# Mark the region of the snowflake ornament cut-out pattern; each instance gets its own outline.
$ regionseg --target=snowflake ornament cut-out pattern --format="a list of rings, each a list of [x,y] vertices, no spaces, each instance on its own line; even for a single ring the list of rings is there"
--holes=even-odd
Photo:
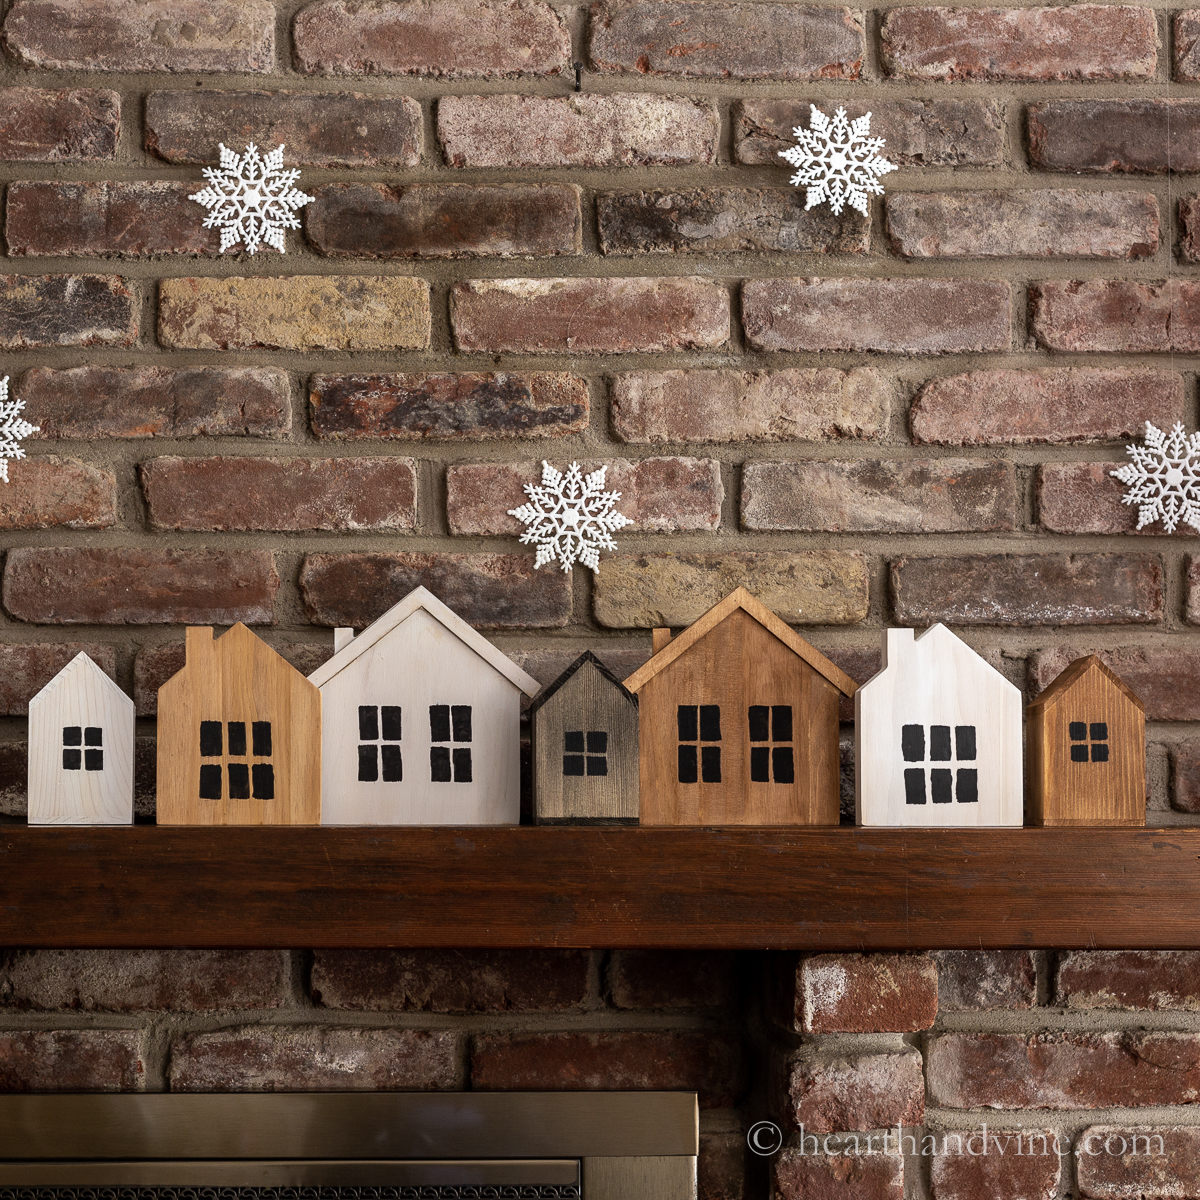
[[[33,425],[19,415],[25,406],[25,402],[18,399],[9,401],[9,377],[5,376],[0,382],[0,481],[8,482],[8,460],[27,457],[19,442],[33,432],[40,431],[40,426]]]
[[[613,509],[620,496],[619,492],[604,491],[606,465],[585,476],[574,461],[564,475],[544,460],[541,485],[527,484],[523,488],[532,501],[507,512],[528,527],[520,537],[521,544],[537,544],[535,570],[552,561],[558,561],[563,571],[569,571],[577,560],[599,573],[599,551],[617,549],[610,532],[630,524],[629,519]]]
[[[883,195],[884,190],[878,177],[897,169],[897,165],[878,155],[884,145],[884,138],[869,136],[871,112],[850,122],[843,107],[838,107],[832,119],[811,104],[810,129],[795,127],[793,132],[800,144],[777,153],[798,169],[789,181],[794,185],[807,187],[806,211],[827,200],[834,215],[840,214],[847,202],[864,215],[868,215],[868,193]]]
[[[315,198],[293,187],[300,174],[299,169],[283,170],[283,144],[263,157],[253,143],[249,144],[244,155],[240,156],[221,143],[220,148],[221,168],[204,168],[203,173],[210,185],[188,197],[211,210],[203,222],[203,228],[221,228],[221,254],[241,241],[252,256],[263,242],[281,252],[285,252],[285,228],[300,228],[300,220],[293,214]]]
[[[1125,448],[1133,461],[1109,473],[1127,485],[1128,489],[1122,499],[1124,504],[1140,506],[1137,530],[1161,518],[1167,533],[1173,533],[1181,520],[1200,531],[1200,432],[1185,435],[1183,424],[1177,422],[1168,434],[1146,421],[1145,445],[1130,445]]]

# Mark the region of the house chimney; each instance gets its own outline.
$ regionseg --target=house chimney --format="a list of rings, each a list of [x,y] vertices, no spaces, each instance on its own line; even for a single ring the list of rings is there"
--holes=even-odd
[[[671,640],[672,635],[669,628],[654,628],[652,631],[652,651],[655,655],[664,648]]]
[[[185,661],[191,666],[201,657],[206,654],[211,654],[213,650],[213,627],[195,627],[187,626],[185,633]]]
[[[884,668],[896,666],[915,654],[915,630],[911,628],[887,628],[886,633],[886,643],[884,655]]]
[[[354,629],[349,627],[338,627],[334,629],[334,652],[337,653],[352,642],[355,636]]]

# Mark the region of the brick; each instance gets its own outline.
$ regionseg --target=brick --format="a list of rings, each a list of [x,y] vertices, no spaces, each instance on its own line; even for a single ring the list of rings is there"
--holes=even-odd
[[[937,972],[934,962],[925,955],[858,954],[844,955],[829,954],[806,957],[800,961],[796,979],[795,1002],[796,1030],[803,1033],[913,1031],[930,1028],[937,1016]]]
[[[1178,210],[1181,233],[1179,244],[1179,257],[1183,262],[1192,263],[1200,261],[1200,196],[1195,195],[1181,198],[1178,205]]]
[[[938,973],[938,1012],[974,1012],[998,1010],[1024,1010],[1032,1008],[1037,1000],[1037,971],[1031,953],[1024,950],[974,951],[934,951],[931,956],[936,962]]]
[[[744,1135],[740,1131],[725,1133],[717,1132],[700,1134],[699,1139],[697,1167],[697,1200],[742,1200],[745,1194],[746,1146]]]
[[[162,457],[140,464],[140,475],[152,529],[217,531],[266,530],[396,531],[413,529],[416,523],[416,478],[413,460],[402,458],[280,458],[224,456],[200,458]]]
[[[1085,462],[1081,463],[1047,463],[1039,466],[1035,484],[1039,523],[1041,527],[1052,532],[1094,534],[1137,534],[1141,536],[1162,536],[1166,532],[1160,521],[1137,531],[1138,507],[1123,504],[1124,485],[1111,476],[1115,464],[1108,462]],[[1179,524],[1175,536],[1194,536],[1196,531],[1186,524]]]
[[[300,589],[308,617],[315,625],[363,628],[418,585],[426,587],[471,625],[489,628],[565,627],[571,614],[570,577],[562,572],[534,571],[532,554],[461,554],[383,553],[369,554],[325,553],[308,555],[300,572]]]
[[[1055,975],[1055,999],[1069,1010],[1094,1009],[1200,1011],[1200,953],[1193,951],[1077,951],[1060,954]]]
[[[452,1032],[409,1029],[256,1026],[185,1035],[172,1041],[168,1073],[171,1092],[237,1092],[450,1090],[460,1086],[455,1036]]]
[[[746,968],[740,955],[729,951],[646,950],[619,950],[613,952],[609,965],[609,989],[612,1004],[619,1009],[667,1010],[730,1007],[739,998],[741,977]]]
[[[839,551],[799,551],[795,552],[732,552],[721,554],[664,554],[611,557],[594,583],[594,613],[600,625],[618,628],[682,627],[690,624],[737,586],[743,586],[786,622],[806,625],[853,624],[867,617],[869,572],[866,559],[858,553]]]
[[[637,1090],[697,1090],[701,1107],[728,1107],[736,1102],[744,1087],[744,1074],[738,1045],[725,1036],[713,1033],[645,1032],[618,1032],[598,1033],[572,1032],[477,1035],[473,1040],[470,1067],[471,1090],[554,1090],[558,1091]]]
[[[395,1011],[495,1013],[515,1011],[564,1011],[578,1008],[586,1001],[590,955],[586,950],[387,950],[366,952],[351,950],[316,950],[312,970],[312,1000],[325,1008],[361,1011]]]
[[[14,0],[5,19],[3,32],[6,48],[23,66],[53,70],[209,72],[267,72],[273,69],[275,8],[271,0],[89,0],[83,6],[71,0]]]
[[[1158,201],[1152,193],[1079,191],[1074,189],[889,194],[885,201],[887,231],[893,251],[909,258],[993,258],[1004,257],[1144,259],[1158,252],[1160,233]]]
[[[1175,55],[1174,70],[1175,78],[1183,81],[1194,82],[1200,79],[1200,21],[1200,13],[1196,10],[1187,10],[1176,14],[1174,20],[1174,45]]]
[[[591,68],[603,72],[635,72],[643,75],[730,79],[859,79],[865,50],[862,13],[848,8],[771,3],[723,3],[658,2],[596,5],[591,14],[588,51]]]
[[[928,354],[1010,349],[1011,300],[1008,283],[992,280],[815,278],[748,279],[742,287],[742,321],[752,349],[774,351],[864,350],[908,354]]]
[[[0,1092],[139,1092],[144,1087],[145,1065],[140,1046],[142,1033],[138,1030],[110,1029],[83,1029],[75,1030],[0,1031]]]
[[[581,93],[563,97],[539,96],[445,96],[437,104],[437,129],[446,164],[453,167],[595,167],[709,164],[716,162],[719,119],[713,103],[692,98],[639,94],[605,94]]]
[[[165,624],[228,625],[240,621],[250,624],[272,624],[274,598],[280,582],[271,552],[256,550],[148,550],[128,548],[53,548],[27,547],[8,551],[3,578],[3,603],[10,615],[19,620],[48,624]]]
[[[581,254],[580,189],[570,184],[512,184],[492,186],[439,185],[410,187],[356,183],[337,183],[315,188],[316,202],[306,209],[305,224],[308,241],[326,256],[383,259],[399,258],[522,257]]]
[[[863,1152],[859,1154],[837,1149],[842,1143],[834,1141],[832,1155],[824,1155],[811,1148],[811,1142],[797,1149],[784,1148],[772,1162],[772,1197],[776,1200],[904,1200],[904,1160],[901,1155]]]
[[[158,688],[185,666],[185,644],[182,640],[140,648],[134,660],[134,699],[138,716],[154,716],[157,712]],[[272,642],[272,649],[307,677],[333,655],[332,640],[324,633],[321,642]]]
[[[423,279],[398,276],[342,276],[323,276],[192,278],[162,279],[159,284],[158,339],[167,347],[200,349],[387,350],[426,348],[430,341],[429,284]]]
[[[1042,346],[1055,351],[1146,352],[1172,352],[1193,353],[1200,349],[1200,284],[1170,280],[1163,282],[1140,282],[1125,280],[1050,280],[1030,285],[1031,332]]]
[[[1098,100],[1051,100],[1029,105],[1027,123],[1030,162],[1037,168],[1080,173],[1138,172],[1163,174],[1172,169],[1178,173],[1190,173],[1200,169],[1200,99],[1133,98]]]
[[[826,205],[811,213],[804,208],[805,193],[796,189],[754,188],[707,188],[682,191],[601,192],[596,198],[601,250],[609,256],[651,253],[759,251],[834,253],[867,253],[870,245],[870,221],[851,207],[835,217]]]
[[[206,91],[161,91],[148,93],[145,102],[145,149],[169,162],[211,164],[214,146],[221,142],[238,149],[252,141],[265,148],[285,144],[287,166],[302,165],[327,168],[359,166],[413,168],[419,164],[423,148],[422,112],[419,101],[407,96],[369,96],[347,92],[314,93],[310,92]]]
[[[1193,739],[1173,745],[1170,749],[1171,775],[1171,807],[1179,812],[1200,813],[1200,741]]]
[[[1200,624],[1200,557],[1192,555],[1186,559],[1186,583],[1187,589],[1185,617],[1189,624],[1195,625]]]
[[[424,75],[447,79],[556,75],[567,69],[571,58],[570,36],[564,19],[548,4],[522,0],[411,0],[366,5],[352,0],[319,0],[298,12],[293,26],[295,67],[301,72],[343,76],[388,75]]]
[[[587,381],[566,372],[420,373],[375,375],[316,375],[310,379],[309,394],[312,431],[318,439],[459,440],[530,438],[562,438],[585,430],[590,410]]]
[[[5,232],[10,255],[59,257],[128,256],[179,254],[217,254],[220,249],[220,231],[205,229],[197,219],[202,210],[188,197],[199,185],[161,181],[122,182],[17,182],[9,185]]]
[[[1,742],[0,747],[0,816],[24,819],[27,814],[28,747],[26,742]]]
[[[948,445],[992,445],[1116,440],[1142,434],[1146,419],[1165,429],[1184,417],[1184,382],[1178,372],[1074,368],[1065,370],[1029,371],[1002,369],[970,372],[931,380],[920,390],[909,413],[913,442]]]
[[[134,769],[134,786],[133,807],[135,822],[142,820],[156,820],[157,784],[157,737],[135,737]]]
[[[983,1136],[985,1153],[950,1153],[931,1157],[931,1193],[934,1200],[975,1200],[983,1196],[1010,1196],[1028,1200],[1056,1200],[1060,1193],[1062,1159],[1058,1153],[1021,1152],[1022,1145],[1039,1148],[1044,1144],[1052,1148],[1056,1143],[1056,1130],[1022,1129],[988,1129]],[[977,1136],[973,1144],[978,1151],[979,1140]]]
[[[1132,1197],[1154,1197],[1158,1200],[1188,1200],[1197,1194],[1195,1182],[1200,1176],[1200,1130],[1193,1126],[1145,1125],[1090,1125],[1076,1134],[1074,1154],[1079,1193],[1086,1200],[1125,1200]]]
[[[0,161],[49,162],[90,162],[111,160],[115,157],[120,131],[120,93],[102,89],[52,89],[0,87]]]
[[[28,701],[79,653],[86,653],[109,677],[116,678],[116,655],[113,646],[92,642],[57,642],[52,644],[29,643],[0,643],[0,716],[23,716],[28,713]]]
[[[924,1121],[924,1080],[920,1053],[910,1048],[901,1054],[864,1054],[841,1059],[801,1054],[793,1058],[788,1071],[785,1112],[789,1127],[817,1134],[919,1125]]]
[[[933,532],[1013,530],[1016,517],[1016,483],[1013,465],[999,460],[979,461],[948,459],[932,459],[760,462],[747,463],[743,469],[741,496],[741,521],[745,529],[770,531],[846,531]]]
[[[77,460],[51,455],[40,455],[9,465],[10,486],[0,490],[0,530],[39,529],[58,527],[81,529],[107,528],[116,524],[116,483],[114,473]]]
[[[727,343],[730,335],[729,294],[711,278],[689,277],[575,279],[563,278],[467,280],[451,287],[450,310],[456,348],[463,352],[512,353],[603,353],[658,352],[688,349],[714,349]]]
[[[868,105],[841,98],[834,100],[819,97],[800,100],[767,98],[743,99],[733,105],[734,157],[739,164],[780,166],[779,152],[796,144],[795,127],[809,128],[812,104],[827,114],[842,105],[851,121],[871,112],[871,135],[885,138],[886,158],[899,166],[1000,166],[1004,158],[1004,119],[1002,103],[992,99],[943,100],[907,99],[872,101]]]
[[[1094,653],[1127,684],[1144,703],[1148,720],[1182,721],[1200,720],[1200,654],[1183,646],[1158,648],[1062,648],[1044,649],[1035,653],[1030,660],[1030,694],[1039,694],[1075,659]]]
[[[1097,1033],[987,1034],[951,1033],[934,1038],[927,1059],[927,1077],[930,1102],[950,1108],[988,1107],[1006,1110],[1024,1108],[1077,1109],[1195,1103],[1200,1097],[1200,1036],[1185,1034],[1129,1031]]]
[[[881,27],[883,69],[893,76],[931,80],[1053,81],[1111,79],[1150,79],[1156,70],[1158,41],[1154,11],[1146,7],[1082,4],[1064,7],[1013,8],[907,7],[890,9],[884,16]]]
[[[287,952],[258,950],[135,950],[9,950],[0,955],[0,1006],[11,1009],[43,1011],[68,1010],[117,1012],[160,1011],[197,1011],[246,1008],[277,1008],[290,1000],[290,965]]]
[[[891,583],[896,618],[900,623],[920,626],[941,620],[952,625],[1080,625],[1126,623],[1147,624],[1164,619],[1163,563],[1152,554],[1117,554],[963,555],[938,558],[908,557],[895,560],[891,566]]]
[[[822,441],[835,438],[879,439],[887,428],[893,387],[883,374],[871,368],[844,370],[821,368],[765,371],[701,370],[639,371],[614,375],[611,381],[611,414],[614,436],[628,443],[779,441]]]
[[[137,337],[137,320],[132,295],[124,281],[116,276],[84,275],[0,275],[0,348],[12,350],[33,347],[113,345],[131,346]]]
[[[607,467],[603,488],[621,495],[613,510],[628,517],[631,531],[671,532],[695,530],[715,531],[720,526],[721,506],[724,495],[719,462],[683,457],[676,458],[585,460],[579,464],[586,474]],[[447,517],[451,535],[519,535],[526,527],[507,512],[529,501],[523,485],[540,482],[541,471],[535,462],[457,464],[447,468]]]
[[[283,437],[291,428],[290,385],[286,371],[270,367],[148,367],[120,368],[87,366],[60,370],[38,367],[23,373],[16,391],[37,415],[42,430],[35,438],[92,439],[215,436]]]

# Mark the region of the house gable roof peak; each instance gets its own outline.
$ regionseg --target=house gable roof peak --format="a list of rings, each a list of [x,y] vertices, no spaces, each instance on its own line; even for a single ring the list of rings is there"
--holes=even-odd
[[[628,690],[620,679],[591,651],[587,650],[581,653],[559,676],[540,691],[530,706],[531,713],[535,712],[567,683],[583,666],[590,664],[604,677],[613,684],[626,699],[636,707],[638,703],[637,697]]]
[[[1029,705],[1030,709],[1044,707],[1057,703],[1077,681],[1090,672],[1098,671],[1126,697],[1140,711],[1144,712],[1144,704],[1128,685],[1096,655],[1092,654],[1076,659],[1049,684]]]
[[[59,687],[69,682],[73,676],[81,672],[86,672],[101,682],[103,687],[131,708],[134,702],[103,670],[86,652],[80,651],[43,686],[30,700],[30,706],[48,696]]]

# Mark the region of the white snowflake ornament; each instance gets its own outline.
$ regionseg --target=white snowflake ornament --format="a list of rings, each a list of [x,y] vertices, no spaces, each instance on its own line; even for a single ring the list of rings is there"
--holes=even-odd
[[[577,559],[598,574],[600,550],[616,550],[616,545],[609,533],[631,523],[624,515],[612,510],[621,493],[603,491],[607,466],[584,476],[578,464],[573,461],[565,475],[544,462],[541,486],[528,484],[523,488],[532,501],[508,512],[528,527],[520,537],[520,543],[538,545],[534,569],[557,559],[563,571],[569,571]]]
[[[33,425],[18,415],[25,406],[25,402],[18,399],[9,402],[9,377],[5,376],[0,382],[0,481],[8,483],[8,460],[25,458],[25,453],[19,442],[33,432],[40,431],[40,426]]]
[[[1144,446],[1130,445],[1125,448],[1133,461],[1109,473],[1127,485],[1128,489],[1122,500],[1127,505],[1139,504],[1138,530],[1160,518],[1167,532],[1172,534],[1181,520],[1200,531],[1200,432],[1185,435],[1183,424],[1177,422],[1168,435],[1147,420]]]
[[[840,214],[847,202],[863,214],[868,215],[868,193],[883,195],[884,190],[877,178],[897,169],[896,165],[878,155],[884,145],[884,138],[869,136],[871,112],[850,122],[843,107],[838,107],[832,120],[811,104],[810,129],[795,127],[793,133],[801,144],[777,153],[798,169],[789,181],[794,185],[807,187],[806,211],[827,200],[834,215]]]
[[[293,187],[300,174],[299,169],[283,170],[283,144],[263,157],[252,142],[241,157],[220,143],[221,167],[202,170],[210,185],[188,197],[211,210],[203,222],[203,228],[221,228],[221,253],[241,241],[252,256],[263,241],[281,252],[285,251],[285,229],[301,227],[295,211],[312,201],[313,197]]]

